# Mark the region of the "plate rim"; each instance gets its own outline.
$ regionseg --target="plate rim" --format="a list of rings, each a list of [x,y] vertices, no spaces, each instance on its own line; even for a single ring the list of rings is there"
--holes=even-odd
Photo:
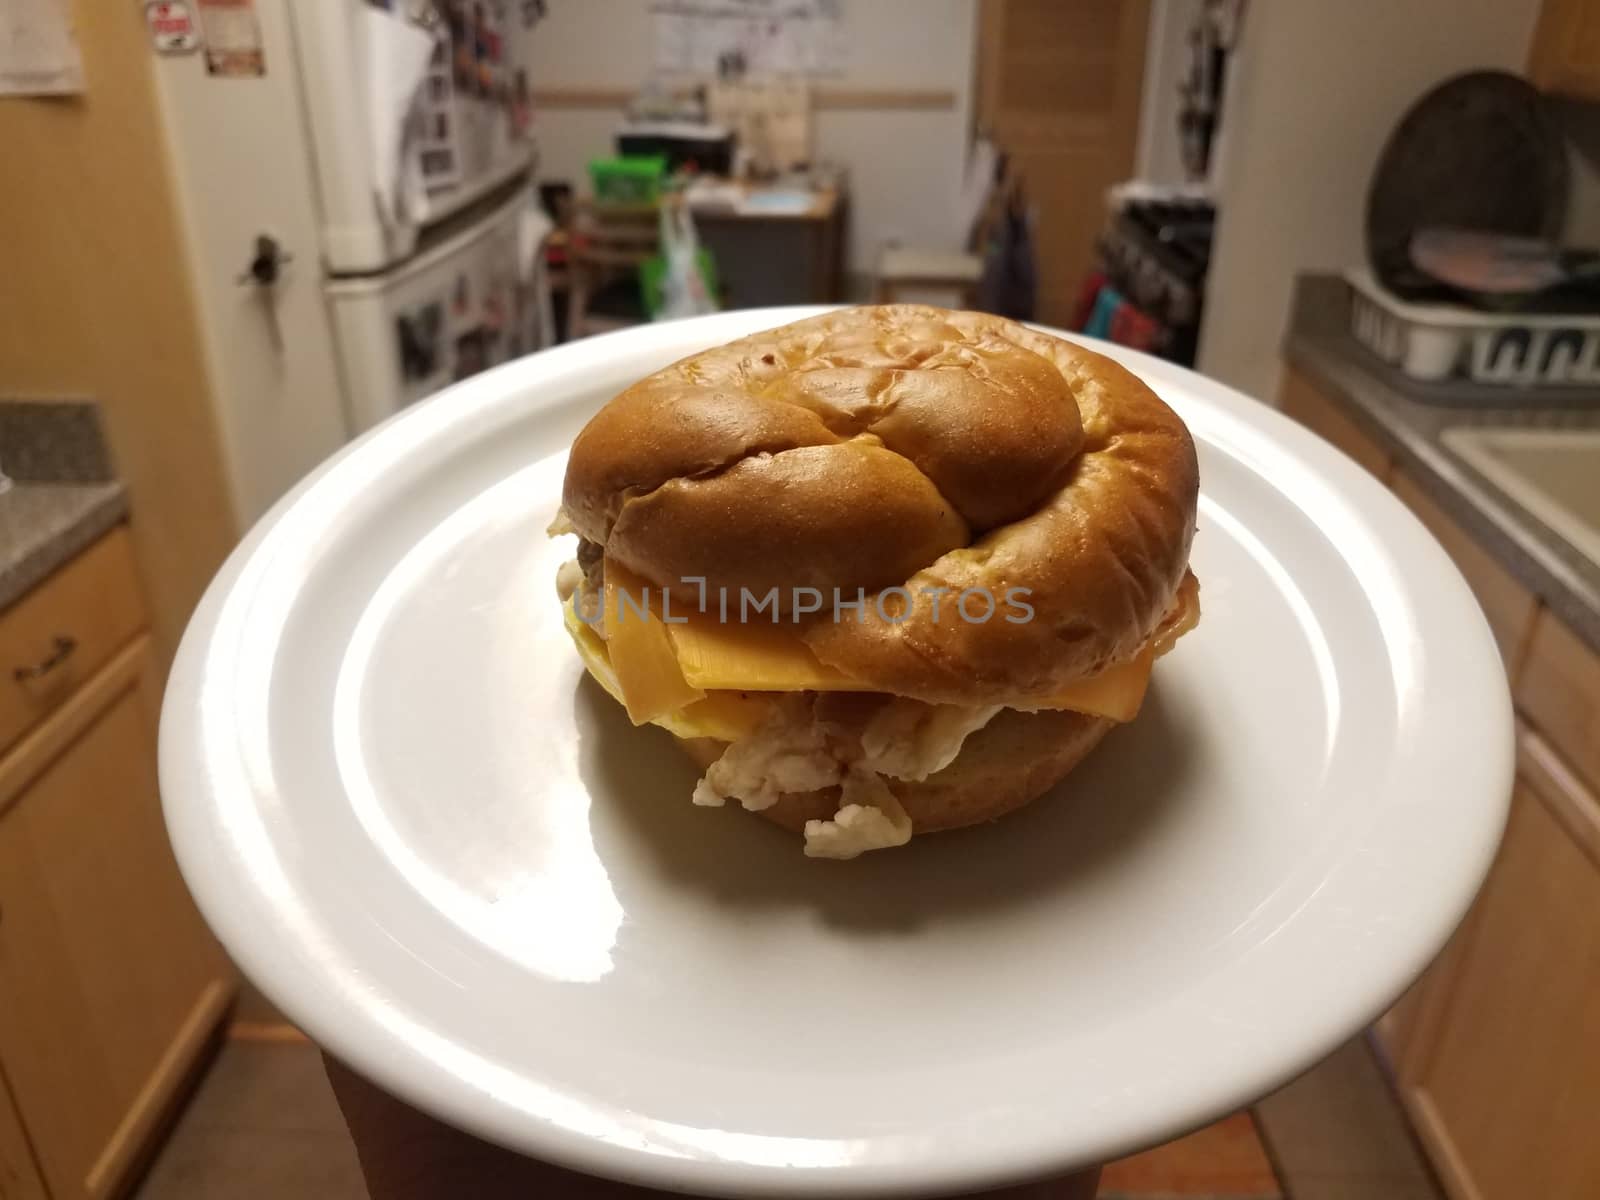
[[[735,1196],[928,1195],[972,1191],[1037,1179],[1089,1165],[1092,1157],[1059,1153],[1043,1140],[954,1164],[930,1162],[787,1168],[724,1159],[671,1157],[532,1122],[447,1071],[424,1079],[408,1071],[370,1019],[363,1025],[321,993],[315,959],[298,979],[279,977],[267,933],[248,927],[233,894],[250,884],[218,866],[223,806],[199,748],[202,694],[215,681],[218,618],[276,528],[336,474],[370,458],[412,425],[459,426],[506,402],[511,381],[580,373],[617,353],[619,339],[639,354],[652,347],[684,353],[838,307],[807,306],[724,313],[603,334],[517,360],[450,387],[400,412],[340,449],[287,493],[242,538],[206,590],[181,640],[163,700],[158,742],[162,806],[179,868],[202,914],[235,961],[269,998],[325,1049],[406,1102],[484,1139],[562,1166],[647,1187]],[[1172,363],[1094,339],[1038,325],[1034,326],[1115,358],[1158,389],[1173,387],[1243,423],[1322,477],[1383,543],[1400,542],[1421,555],[1425,569],[1405,581],[1414,599],[1425,583],[1429,606],[1455,610],[1469,631],[1452,657],[1457,673],[1500,685],[1482,698],[1484,737],[1475,739],[1477,778],[1484,781],[1474,860],[1461,862],[1454,896],[1434,898],[1432,929],[1409,938],[1409,954],[1395,956],[1362,1003],[1251,1072],[1241,1070],[1230,1087],[1165,1122],[1173,1136],[1241,1106],[1301,1073],[1399,997],[1459,925],[1483,882],[1506,825],[1514,773],[1514,723],[1504,669],[1484,615],[1458,569],[1410,511],[1363,468],[1271,406]],[[1148,1144],[1135,1136],[1107,1139],[1091,1160],[1105,1161]],[[559,395],[521,402],[528,417],[561,404]],[[1505,736],[1486,736],[1497,725]]]

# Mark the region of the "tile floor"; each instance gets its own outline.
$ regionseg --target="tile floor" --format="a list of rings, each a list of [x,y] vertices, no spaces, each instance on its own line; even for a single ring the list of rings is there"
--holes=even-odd
[[[277,1200],[291,1196],[307,1200],[368,1200],[353,1147],[324,1074],[319,1052],[307,1041],[229,1039],[225,1042],[134,1197],[138,1200]]]
[[[1109,1164],[1102,1172],[1099,1200],[1152,1200],[1171,1197],[1186,1200],[1280,1200],[1285,1195],[1265,1151],[1250,1112],[1240,1112],[1193,1134],[1147,1152]]]
[[[1102,1200],[1279,1200],[1442,1200],[1366,1042],[1356,1039],[1248,1113],[1240,1113],[1182,1140],[1107,1167],[1102,1183]],[[259,997],[247,995],[241,1002],[233,1035],[225,1042],[138,1190],[133,1200],[281,1200],[367,1200],[356,1158],[315,1048],[281,1023]]]
[[[1301,1078],[1258,1103],[1254,1110],[1269,1152],[1285,1184],[1289,1200],[1444,1200],[1441,1193],[1365,1038],[1350,1041]]]

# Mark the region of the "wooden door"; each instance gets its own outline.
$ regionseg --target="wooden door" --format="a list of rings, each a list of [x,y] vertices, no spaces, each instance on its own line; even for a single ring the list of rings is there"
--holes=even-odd
[[[1592,100],[1600,99],[1600,0],[1543,0],[1528,59],[1528,75],[1533,82],[1545,90]]]
[[[112,1194],[126,1176],[232,997],[231,970],[195,911],[171,857],[160,810],[154,749],[160,681],[147,637],[132,644],[0,764],[0,1064],[54,1200],[96,1199]]]
[[[1583,1200],[1600,1195],[1600,1144],[1593,1136],[1595,1098],[1600,1092],[1600,803],[1536,735],[1523,734],[1519,750],[1519,772],[1510,821],[1494,868],[1477,902],[1446,985],[1428,989],[1423,1020],[1409,1044],[1400,1070],[1404,1096],[1449,1192],[1457,1200]]]
[[[1134,168],[1150,0],[983,0],[980,19],[978,82],[978,122],[1010,156],[1021,173],[1037,219],[1035,234],[1039,281],[1037,318],[1050,324],[1067,325],[1082,282],[1093,264],[1093,243],[1106,221],[1105,192],[1110,185],[1128,179]]]

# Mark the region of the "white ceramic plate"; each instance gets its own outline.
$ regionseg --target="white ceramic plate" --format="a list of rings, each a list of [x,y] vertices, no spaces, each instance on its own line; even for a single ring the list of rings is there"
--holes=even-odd
[[[162,715],[161,772],[168,822],[182,868],[206,916],[243,969],[313,1038],[394,1093],[478,1135],[562,1164],[656,1186],[730,1195],[925,1194],[978,1188],[1098,1162],[1160,1141],[1252,1100],[1314,1062],[1392,1002],[1446,940],[1486,872],[1506,814],[1512,767],[1511,718],[1503,672],[1482,615],[1447,557],[1400,505],[1352,463],[1268,408],[1172,365],[1110,347],[1180,411],[1200,444],[1203,493],[1192,565],[1203,583],[1204,621],[1160,666],[1142,716],[1109,739],[1058,793],[991,827],[927,838],[846,864],[804,859],[799,839],[739,810],[691,807],[694,772],[662,731],[636,730],[584,675],[562,629],[552,578],[573,540],[546,541],[571,438],[597,406],[629,382],[687,353],[814,311],[768,309],[656,326],[578,343],[489,372],[402,414],[334,457],[253,529],[208,592],[182,645]]]

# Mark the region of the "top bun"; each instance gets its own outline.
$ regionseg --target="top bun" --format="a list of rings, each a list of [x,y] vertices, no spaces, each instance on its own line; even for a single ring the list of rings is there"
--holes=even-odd
[[[934,702],[1026,705],[1140,651],[1167,612],[1186,571],[1199,492],[1194,444],[1181,420],[1139,379],[1109,358],[1003,318],[913,305],[846,309],[760,333],[682,360],[623,391],[596,415],[573,443],[563,505],[576,532],[648,582],[692,603],[704,587],[789,597],[796,586],[818,588],[828,599],[827,618],[810,622],[804,635],[819,659],[880,690]],[[972,621],[953,615],[957,593],[974,587],[1002,601],[1007,589],[1026,589],[1033,619]],[[834,590],[846,601],[900,585],[914,598],[831,619]],[[937,617],[922,589],[949,588]]]

